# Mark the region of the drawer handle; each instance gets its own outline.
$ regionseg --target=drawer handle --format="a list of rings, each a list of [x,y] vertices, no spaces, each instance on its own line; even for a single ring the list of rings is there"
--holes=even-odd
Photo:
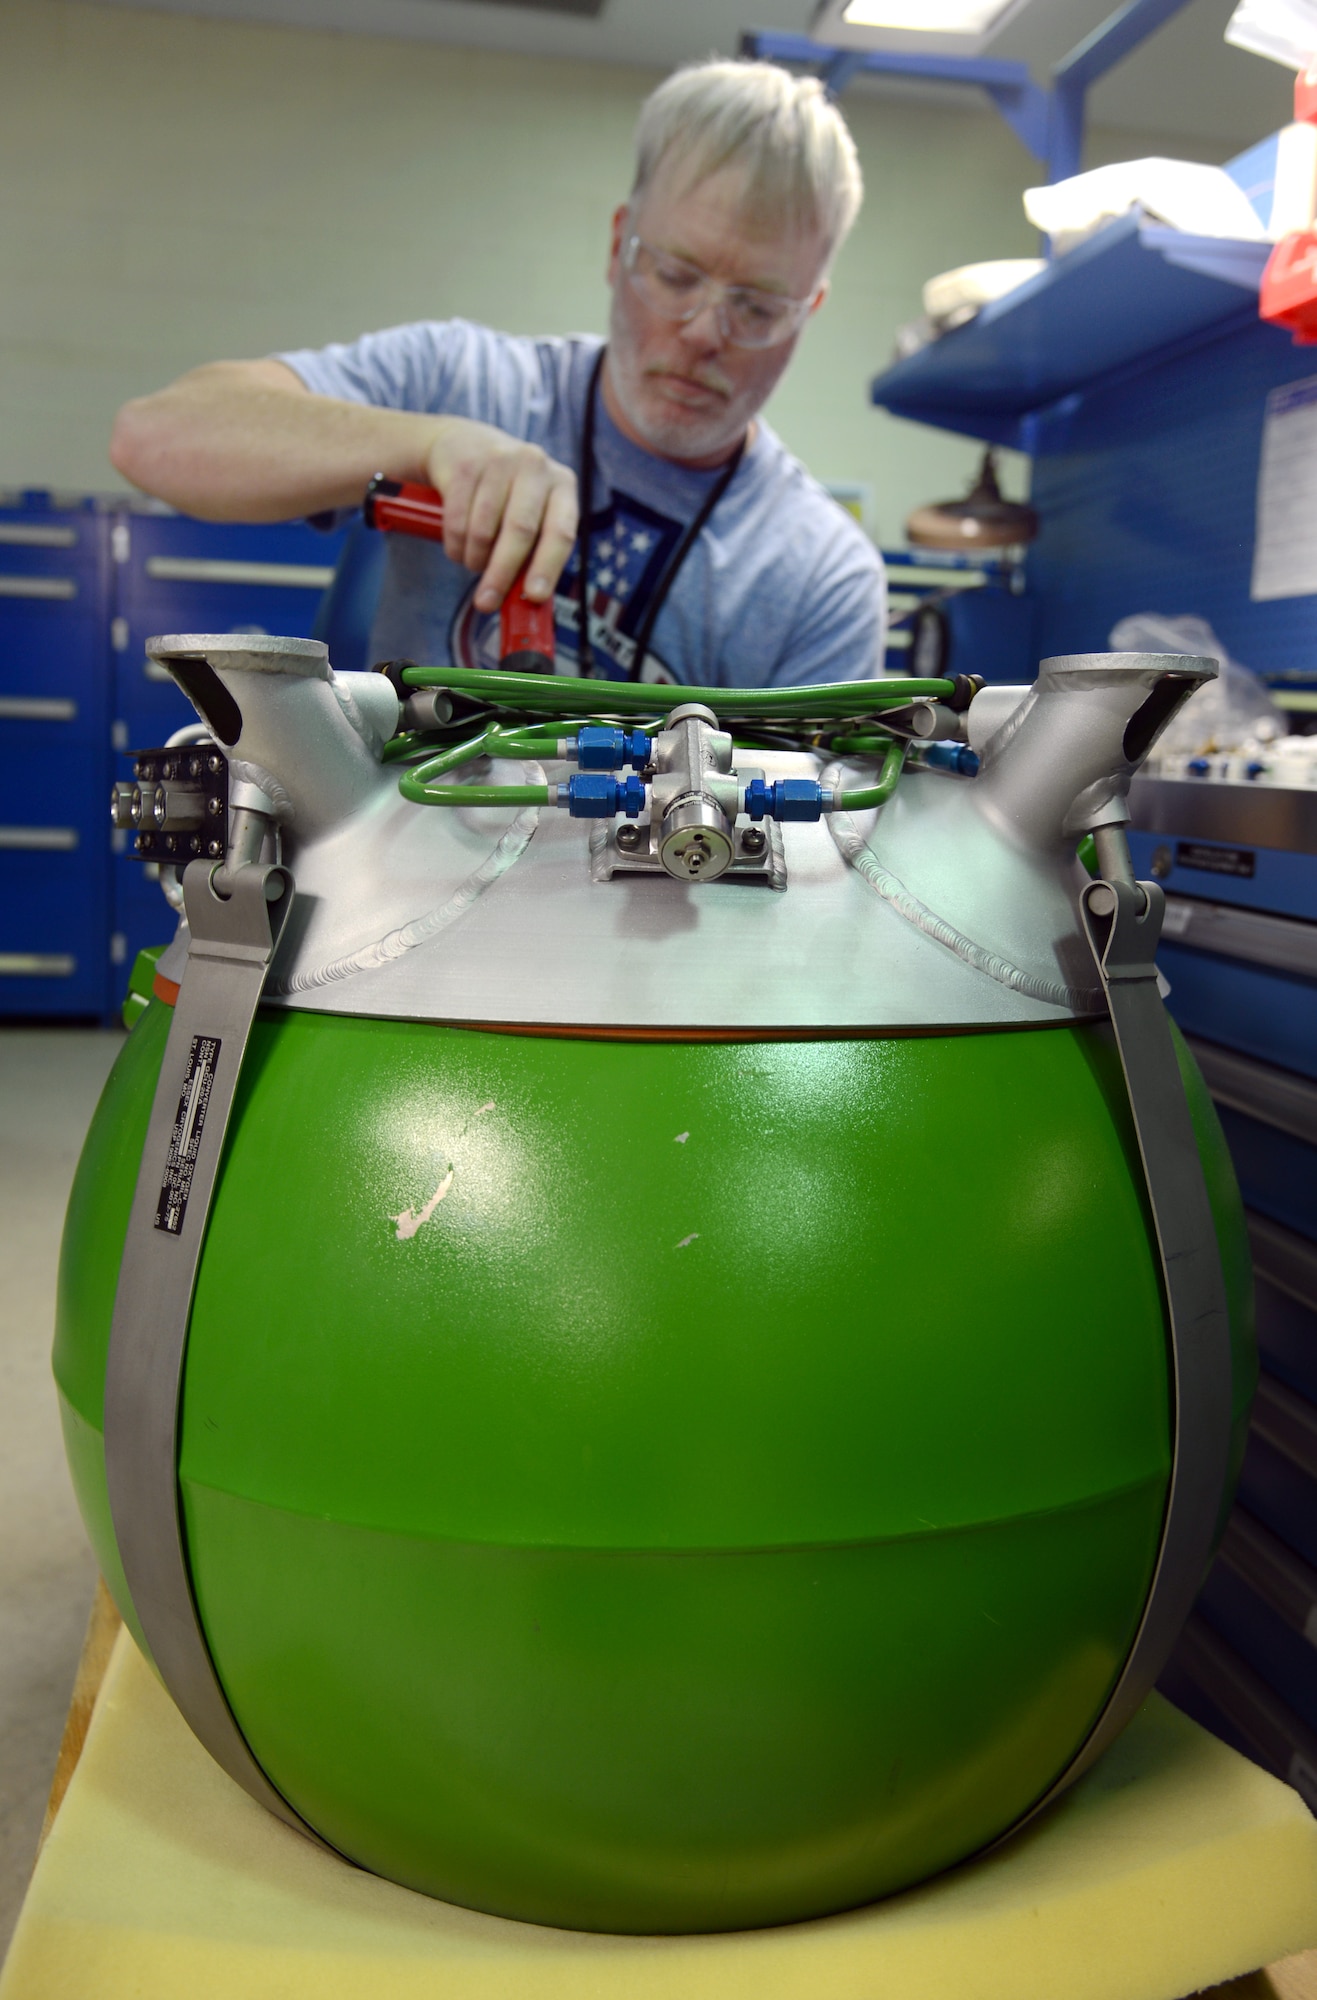
[[[63,526],[43,526],[14,523],[0,523],[0,543],[19,546],[49,548],[69,548],[77,545],[78,537],[74,529]]]
[[[79,837],[77,828],[52,826],[41,827],[8,826],[0,825],[0,850],[49,851],[72,851],[78,847]]]
[[[70,977],[76,972],[77,962],[73,955],[12,952],[0,952],[0,977]]]
[[[69,600],[77,595],[78,586],[76,581],[68,578],[28,576],[0,572],[0,597],[52,600]]]
[[[161,580],[325,589],[335,575],[334,566],[304,565],[249,561],[154,556],[146,558],[146,575]]]
[[[74,700],[63,698],[27,696],[0,696],[0,720],[69,721],[76,719],[78,706]]]

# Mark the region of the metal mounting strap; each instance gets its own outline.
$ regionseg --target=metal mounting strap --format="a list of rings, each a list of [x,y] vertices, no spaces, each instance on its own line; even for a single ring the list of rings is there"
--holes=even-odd
[[[1149,1692],[1172,1650],[1205,1578],[1214,1548],[1228,1472],[1231,1435],[1232,1368],[1228,1312],[1213,1215],[1167,1016],[1158,991],[1155,961],[1165,900],[1157,883],[1097,880],[1085,887],[1080,909],[1110,1010],[1136,1132],[1159,1250],[1168,1321],[1174,1432],[1170,1482],[1153,1579],[1132,1648],[1093,1729],[1064,1773],[1011,1831],[1030,1820],[1089,1767],[1119,1733]]]
[[[292,901],[292,880],[281,867],[251,863],[230,873],[224,899],[211,886],[216,864],[195,860],[184,872],[183,891],[191,941],[147,1129],[113,1310],[105,1389],[104,1433],[107,1486],[115,1535],[132,1604],[158,1671],[193,1732],[229,1776],[287,1824],[317,1840],[258,1765],[225,1699],[202,1629],[189,1574],[178,1482],[178,1419],[191,1305],[217,1172],[244,1054],[282,921]]]

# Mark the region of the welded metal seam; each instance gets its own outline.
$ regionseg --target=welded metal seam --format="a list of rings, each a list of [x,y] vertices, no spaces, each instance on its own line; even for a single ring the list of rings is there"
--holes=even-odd
[[[363,972],[375,970],[434,938],[466,914],[479,897],[521,857],[539,825],[539,806],[523,808],[484,861],[440,908],[389,932],[372,943],[309,971],[298,971],[286,979],[271,978],[266,988],[269,993],[289,995],[311,991]],[[546,782],[541,765],[528,762],[523,766],[533,783]]]
[[[835,812],[827,816],[829,828],[838,851],[876,893],[906,921],[994,981],[1033,1000],[1079,1012],[1094,1012],[1104,1005],[1101,988],[1075,988],[1033,975],[964,935],[947,920],[928,908],[894,875],[879,862],[849,814]],[[835,786],[841,767],[832,765],[824,774],[823,784]]]

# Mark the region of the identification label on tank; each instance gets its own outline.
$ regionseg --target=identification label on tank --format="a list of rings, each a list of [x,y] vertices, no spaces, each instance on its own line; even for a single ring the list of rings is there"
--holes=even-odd
[[[154,1228],[177,1236],[182,1231],[221,1045],[219,1038],[193,1035],[156,1211]]]
[[[1245,879],[1253,878],[1255,872],[1255,853],[1251,850],[1235,847],[1180,841],[1176,847],[1176,866]]]

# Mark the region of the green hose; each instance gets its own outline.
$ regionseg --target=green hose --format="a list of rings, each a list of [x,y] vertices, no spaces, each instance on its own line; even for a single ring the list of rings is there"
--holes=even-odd
[[[870,786],[834,794],[833,810],[861,811],[884,805],[894,791],[902,773],[907,745],[903,739],[888,739],[882,769],[876,783]]]
[[[435,784],[433,780],[481,756],[535,757],[555,749],[560,732],[549,733],[543,730],[503,731],[493,724],[476,737],[442,750],[399,778],[399,793],[411,803],[441,806],[515,806],[548,804],[550,789],[547,784],[511,786],[456,784]]]
[[[399,793],[410,802],[423,805],[505,807],[548,804],[551,790],[547,784],[507,786],[437,783],[450,772],[481,757],[532,758],[554,754],[564,732],[558,724],[506,729],[492,722],[479,735],[439,751],[399,777]],[[903,738],[859,735],[835,739],[835,749],[883,756],[882,768],[876,784],[838,794],[833,810],[860,811],[884,805],[895,789],[903,769],[906,746]],[[517,682],[518,692],[544,685],[593,692],[588,683],[546,676],[495,675],[487,671],[444,669],[407,669],[405,678],[417,685],[454,685],[453,680],[438,677],[460,675],[466,680]],[[939,691],[949,683],[911,681],[895,683],[837,684],[853,693],[857,687],[893,686],[923,694]],[[835,687],[808,691],[812,697],[838,692]],[[643,691],[626,684],[618,684],[629,697]],[[714,690],[719,696],[741,691]]]
[[[643,684],[609,683],[605,703],[611,713],[656,715],[684,700],[698,701],[721,717],[847,717],[876,713],[918,699],[949,699],[955,692],[954,682],[946,679],[886,679],[767,689],[676,687],[656,688]],[[565,676],[515,674],[500,671],[443,666],[405,668],[402,679],[413,688],[443,687],[520,710],[547,711],[577,719],[601,707],[599,683]]]

